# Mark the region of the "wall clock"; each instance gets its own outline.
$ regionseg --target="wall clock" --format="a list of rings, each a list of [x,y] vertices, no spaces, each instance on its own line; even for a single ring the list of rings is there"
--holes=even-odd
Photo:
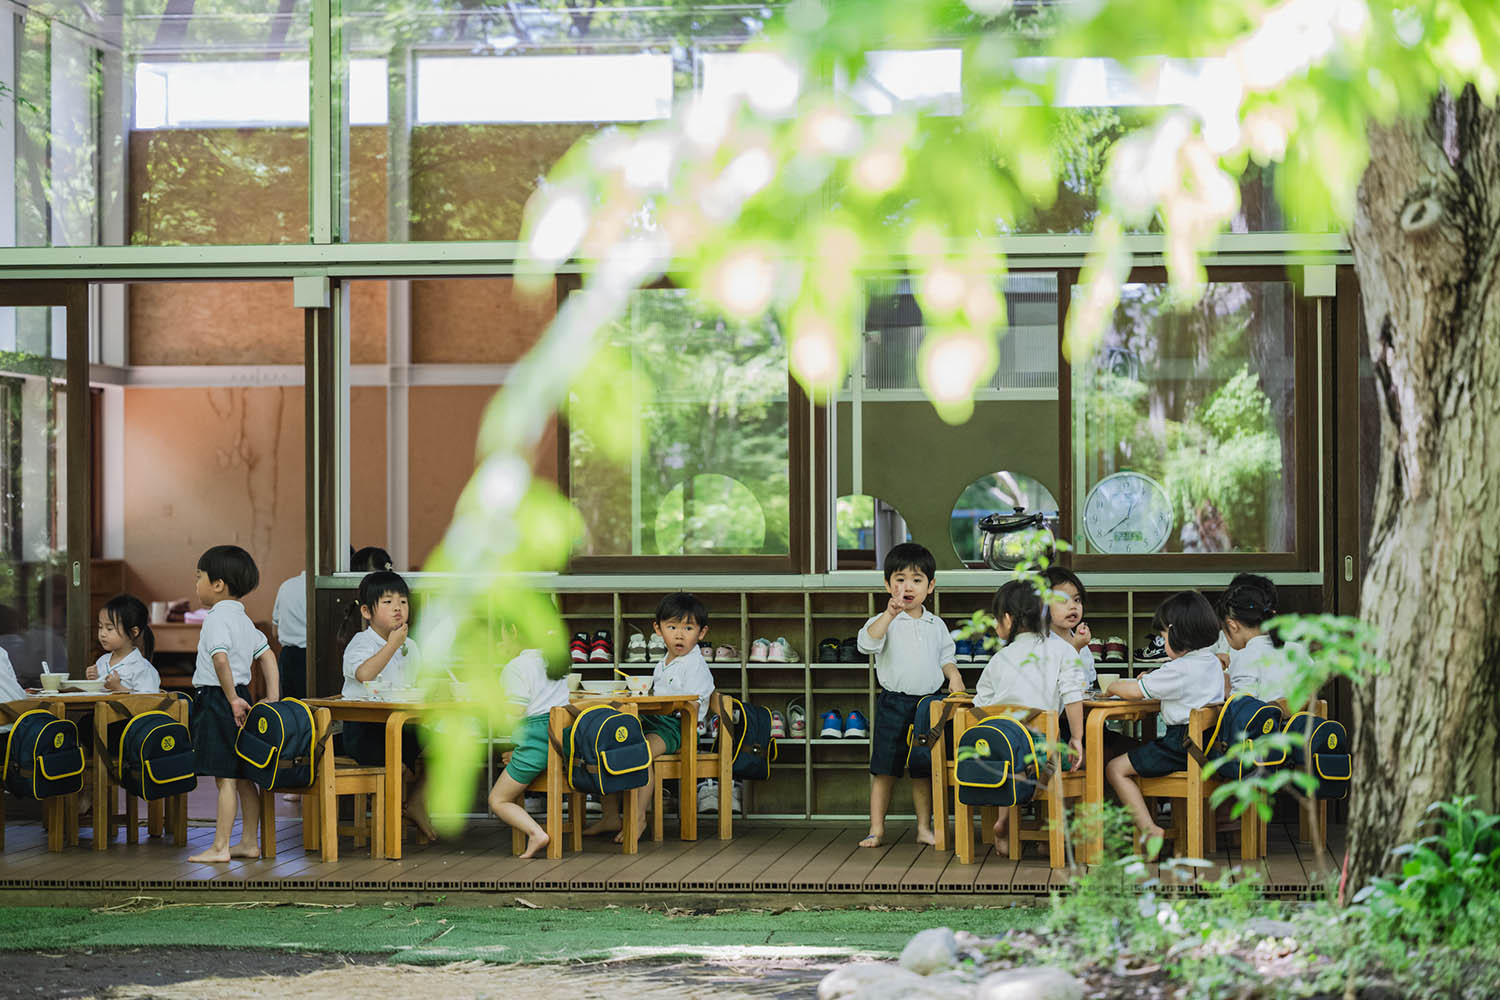
[[[1139,472],[1123,471],[1104,477],[1088,492],[1083,511],[1083,526],[1091,546],[1096,552],[1112,554],[1157,552],[1164,546],[1175,523],[1172,504],[1164,488],[1153,478]]]

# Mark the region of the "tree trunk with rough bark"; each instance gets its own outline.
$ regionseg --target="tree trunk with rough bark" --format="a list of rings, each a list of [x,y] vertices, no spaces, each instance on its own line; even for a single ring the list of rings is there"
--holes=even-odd
[[[1370,128],[1371,162],[1360,184],[1352,241],[1383,413],[1379,481],[1362,602],[1362,619],[1379,631],[1378,654],[1392,670],[1355,688],[1354,730],[1355,780],[1351,806],[1348,883],[1351,892],[1390,865],[1389,849],[1416,837],[1429,803],[1467,793],[1490,811],[1500,802],[1500,424],[1500,116],[1469,89],[1458,96],[1440,95],[1424,119]]]

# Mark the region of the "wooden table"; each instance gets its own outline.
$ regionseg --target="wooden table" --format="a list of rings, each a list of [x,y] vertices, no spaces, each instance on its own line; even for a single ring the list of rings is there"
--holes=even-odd
[[[325,698],[308,698],[303,701],[313,709],[326,708],[334,721],[377,723],[385,726],[385,838],[386,858],[394,860],[402,859],[403,796],[402,729],[429,706],[413,703],[347,700],[336,696]]]
[[[580,692],[570,697],[571,705],[582,707],[598,704],[612,704],[628,714],[653,714],[664,715],[680,712],[682,742],[679,787],[679,804],[685,795],[697,795],[697,715],[699,700],[698,695],[609,695]],[[622,821],[624,854],[637,853],[640,830],[636,828],[637,813],[636,798],[640,793],[640,789],[633,789],[622,796]],[[697,839],[696,811],[679,806],[681,818],[681,839],[688,841]],[[549,740],[549,768],[566,766],[555,749],[561,745],[562,732],[556,732],[554,740]]]
[[[1085,699],[1084,710],[1086,714],[1085,731],[1085,802],[1099,806],[1103,804],[1105,779],[1104,742],[1105,723],[1111,719],[1126,720],[1152,718],[1160,712],[1160,702],[1154,699],[1130,700],[1111,698]],[[1102,829],[1097,835],[1087,838],[1083,846],[1085,862],[1093,863],[1103,854]]]

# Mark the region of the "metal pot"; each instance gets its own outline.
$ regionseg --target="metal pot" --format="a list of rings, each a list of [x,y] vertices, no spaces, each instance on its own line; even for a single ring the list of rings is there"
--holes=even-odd
[[[992,568],[999,570],[1013,570],[1022,563],[1044,556],[1051,560],[1055,557],[1054,519],[1040,512],[1027,514],[1023,507],[1015,507],[1013,513],[995,513],[982,518],[978,525],[982,535],[981,553],[983,561]]]

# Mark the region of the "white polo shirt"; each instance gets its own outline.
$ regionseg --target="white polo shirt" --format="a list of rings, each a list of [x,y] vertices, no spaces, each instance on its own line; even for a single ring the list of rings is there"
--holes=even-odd
[[[923,607],[919,618],[904,611],[891,622],[884,636],[877,640],[869,634],[869,627],[882,616],[871,617],[859,631],[856,645],[861,652],[874,655],[877,678],[882,688],[890,691],[917,696],[931,694],[942,686],[945,680],[943,665],[955,663],[955,644],[949,632],[940,618]]]
[[[1067,655],[1061,654],[1051,638],[1046,639],[1028,632],[1008,643],[991,657],[978,682],[975,706],[1010,704],[1060,713],[1066,705],[1082,701],[1085,696],[1085,682],[1077,653],[1064,640],[1059,640],[1067,649]]]
[[[278,641],[284,646],[306,647],[307,641],[306,608],[306,584],[304,572],[282,583],[278,590],[273,604],[272,621],[277,630]]]
[[[1082,673],[1086,688],[1093,685],[1097,676],[1092,653],[1086,644],[1082,649],[1075,649],[1071,643],[1066,639],[1049,630],[1047,641],[1052,648],[1055,655],[1068,659],[1075,660]]]
[[[1295,663],[1305,658],[1305,648],[1296,643],[1287,643],[1284,648],[1278,649],[1269,635],[1261,634],[1248,639],[1243,649],[1230,651],[1229,675],[1232,695],[1244,692],[1266,702],[1289,696],[1295,675]]]
[[[1161,720],[1168,725],[1186,724],[1193,709],[1224,702],[1223,667],[1210,646],[1188,653],[1136,678],[1145,698],[1161,700]]]
[[[524,715],[528,717],[548,714],[551,708],[568,704],[569,694],[565,678],[549,679],[544,655],[539,650],[528,649],[523,651],[503,667],[501,681],[509,703],[523,708]]]
[[[23,699],[27,696],[17,679],[13,666],[8,655],[4,650],[0,648],[0,702],[9,702]]]
[[[652,693],[662,695],[681,695],[696,694],[699,698],[698,719],[706,719],[709,697],[715,689],[715,681],[699,647],[695,646],[691,651],[667,663],[665,655],[655,666],[652,676]]]
[[[343,672],[345,679],[342,691],[343,698],[349,700],[372,700],[372,696],[365,684],[357,679],[356,672],[361,665],[385,647],[386,642],[372,628],[366,627],[351,640],[345,650],[343,661]],[[416,687],[420,654],[415,641],[408,638],[376,677],[386,687]]]
[[[110,673],[115,673],[127,690],[132,693],[160,693],[160,677],[158,671],[149,663],[138,649],[132,649],[117,665],[110,666],[111,653],[105,653],[96,661],[95,666],[98,678],[103,679]]]
[[[241,601],[225,599],[218,602],[211,607],[201,627],[193,683],[195,687],[217,687],[220,683],[212,661],[214,652],[224,652],[228,657],[235,685],[250,684],[252,666],[256,658],[269,648],[266,637],[250,620]]]

